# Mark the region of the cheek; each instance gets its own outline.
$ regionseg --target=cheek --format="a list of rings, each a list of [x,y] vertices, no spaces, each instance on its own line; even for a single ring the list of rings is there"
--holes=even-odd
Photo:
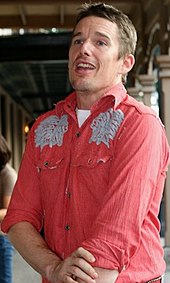
[[[75,57],[78,52],[76,46],[71,46],[69,50],[69,54],[68,52],[69,58],[71,58]]]
[[[68,67],[69,71],[73,66],[73,61],[74,63],[73,58],[73,57],[71,53],[69,53],[68,63]]]
[[[73,55],[72,48],[70,48],[69,51],[68,55],[69,61],[70,62],[71,62]]]
[[[105,73],[109,74],[115,72],[115,66],[110,62],[112,61],[108,61],[103,67]]]
[[[74,52],[71,50],[70,49],[68,56],[69,60],[68,65],[69,68],[71,68],[74,62],[76,57],[75,52]]]
[[[106,64],[106,68],[108,71],[112,71],[112,73],[113,73],[117,72],[118,66],[118,64],[115,59],[114,61],[113,58],[110,58],[110,60],[108,60]]]

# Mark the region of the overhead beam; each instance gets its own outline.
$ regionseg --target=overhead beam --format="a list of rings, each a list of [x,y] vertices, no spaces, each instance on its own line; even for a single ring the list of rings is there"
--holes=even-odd
[[[3,4],[7,5],[9,4],[13,5],[18,4],[40,5],[57,4],[63,4],[61,5],[68,4],[82,4],[82,1],[80,0],[46,0],[0,0],[0,5]],[[116,4],[122,3],[127,4],[137,4],[142,1],[140,0],[107,0],[107,3]],[[90,1],[93,2],[97,2],[95,1]]]
[[[4,15],[0,16],[0,28],[18,28],[18,29],[22,27],[26,29],[29,28],[53,28],[53,27],[65,29],[72,29],[75,21],[75,15],[65,15],[64,20],[65,21],[61,21],[61,16],[59,15],[27,15],[26,19],[27,20],[23,22],[23,18],[21,21],[21,17],[19,15],[17,16],[12,15],[8,16],[2,16]]]
[[[75,14],[69,14],[69,12],[65,13],[65,6],[73,4],[78,6],[82,5],[82,1],[78,0],[63,0],[61,1],[53,0],[0,0],[0,7],[1,11],[0,22],[0,28],[11,28],[16,29],[23,28],[27,29],[31,28],[35,29],[42,28],[51,28],[53,27],[67,29],[72,29],[74,25],[75,21]],[[54,14],[32,14],[26,13],[26,6],[32,6],[32,9],[34,9],[34,5],[39,6],[41,12],[41,6],[46,6],[55,5],[59,11]],[[121,9],[127,7],[131,7],[133,6],[135,10],[137,6],[139,8],[143,0],[107,0],[107,4],[112,4]],[[19,10],[18,15],[14,13],[14,14],[7,13],[3,14],[3,6],[8,7],[9,5],[9,11],[13,9],[16,6]]]

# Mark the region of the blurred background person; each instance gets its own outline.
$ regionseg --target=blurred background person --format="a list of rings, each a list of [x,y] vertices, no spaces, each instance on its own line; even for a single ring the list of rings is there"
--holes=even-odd
[[[1,134],[0,137],[0,283],[12,283],[12,267],[13,251],[13,247],[9,241],[7,237],[1,230],[1,223],[6,213],[8,205],[9,204],[13,188],[16,181],[17,175],[16,171],[10,166],[9,162],[11,158],[11,150],[10,150],[6,140],[5,139]]]

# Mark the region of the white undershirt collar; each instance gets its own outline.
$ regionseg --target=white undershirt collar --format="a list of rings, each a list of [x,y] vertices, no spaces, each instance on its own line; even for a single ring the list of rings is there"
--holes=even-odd
[[[80,128],[82,125],[89,116],[91,113],[91,111],[89,110],[80,109],[76,108],[76,112],[79,126]]]

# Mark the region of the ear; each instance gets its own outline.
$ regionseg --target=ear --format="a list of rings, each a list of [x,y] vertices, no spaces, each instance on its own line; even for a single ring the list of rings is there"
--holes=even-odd
[[[127,74],[133,67],[135,62],[135,59],[133,55],[131,54],[126,55],[123,59],[122,57],[122,64],[120,68],[120,72],[123,76],[123,74]]]

